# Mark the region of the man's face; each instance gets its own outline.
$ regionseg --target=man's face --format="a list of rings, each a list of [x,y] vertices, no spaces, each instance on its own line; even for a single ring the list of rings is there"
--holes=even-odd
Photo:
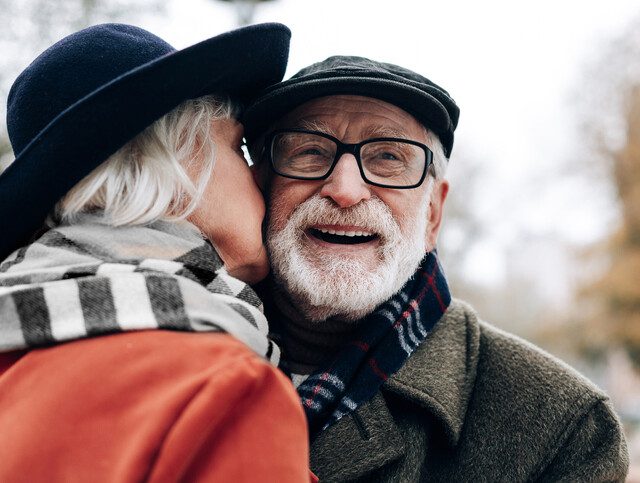
[[[271,179],[269,198],[269,217],[267,239],[275,279],[286,291],[297,308],[309,319],[318,320],[333,316],[349,319],[360,318],[399,290],[415,271],[425,252],[434,248],[440,225],[443,204],[448,188],[446,181],[435,181],[430,177],[416,189],[396,189],[377,187],[366,183],[362,178],[355,157],[350,154],[343,154],[328,179],[316,181],[290,179],[275,175]],[[341,95],[316,99],[299,106],[278,123],[278,127],[311,129],[329,134],[346,143],[355,143],[375,137],[397,137],[428,144],[426,129],[412,116],[400,108],[380,100],[365,97]]]

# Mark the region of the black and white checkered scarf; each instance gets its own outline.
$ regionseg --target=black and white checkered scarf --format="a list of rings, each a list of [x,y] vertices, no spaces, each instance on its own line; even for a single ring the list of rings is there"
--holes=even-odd
[[[281,352],[267,337],[268,327],[260,299],[248,285],[228,274],[214,248],[186,223],[157,222],[147,226],[110,227],[99,223],[95,217],[88,215],[78,224],[60,226],[46,232],[35,242],[16,251],[0,264],[0,352],[46,346],[72,340],[134,330],[163,329],[193,332],[225,332],[235,337],[276,366]]]

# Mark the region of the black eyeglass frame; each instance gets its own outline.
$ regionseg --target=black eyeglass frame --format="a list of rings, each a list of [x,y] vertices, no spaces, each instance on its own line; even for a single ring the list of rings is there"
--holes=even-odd
[[[362,179],[368,184],[379,187],[394,189],[413,189],[418,187],[424,182],[429,168],[433,163],[433,153],[429,147],[422,143],[415,141],[402,138],[386,137],[371,138],[357,143],[344,143],[338,139],[328,134],[318,131],[291,128],[272,131],[266,138],[264,144],[267,157],[272,170],[277,174],[286,178],[311,181],[324,180],[328,178],[332,173],[337,163],[344,154],[352,154],[356,160]],[[413,145],[421,148],[425,153],[425,161],[422,174],[418,182],[414,184],[406,186],[399,186],[389,185],[372,181],[367,178],[362,165],[360,154],[362,146],[372,143],[382,141],[401,142]],[[323,176],[311,177],[297,176],[283,173],[277,170],[275,164],[273,157],[273,143],[276,136],[285,133],[297,133],[317,135],[332,141],[336,144],[337,148],[333,162],[327,172]]]

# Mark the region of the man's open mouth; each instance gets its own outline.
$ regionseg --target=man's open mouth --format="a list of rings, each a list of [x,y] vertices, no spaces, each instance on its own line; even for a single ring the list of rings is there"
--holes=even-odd
[[[337,244],[347,244],[349,245],[366,243],[378,238],[377,234],[366,231],[344,231],[319,228],[310,228],[308,231],[309,234],[325,242]]]

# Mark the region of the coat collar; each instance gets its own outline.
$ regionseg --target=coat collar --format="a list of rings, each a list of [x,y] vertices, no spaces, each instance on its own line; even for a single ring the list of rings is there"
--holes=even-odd
[[[404,366],[383,385],[383,392],[389,392],[429,412],[440,424],[444,431],[447,443],[452,446],[456,445],[459,439],[476,374],[479,346],[479,327],[477,317],[470,307],[459,301],[453,301],[446,313],[436,325],[425,341],[407,361]],[[354,413],[341,419],[320,434],[312,444],[311,453],[311,467],[322,479],[335,480],[353,479],[398,460],[405,454],[405,441],[390,412],[382,393],[378,393],[372,400],[359,407]]]
[[[479,326],[476,314],[468,305],[454,299],[445,315],[436,325],[426,340],[407,361],[401,369],[387,381],[384,388],[426,409],[441,422],[448,443],[452,446],[456,445],[459,439],[468,404],[475,380],[479,349]]]

